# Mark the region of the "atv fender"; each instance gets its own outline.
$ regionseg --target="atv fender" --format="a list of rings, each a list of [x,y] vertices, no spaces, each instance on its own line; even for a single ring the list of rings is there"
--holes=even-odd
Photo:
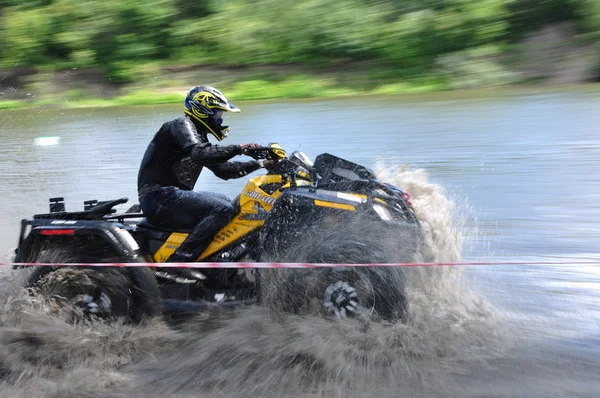
[[[94,253],[99,257],[118,257],[122,263],[136,261],[139,255],[139,246],[128,231],[111,222],[103,221],[73,220],[61,220],[37,219],[35,220],[23,220],[19,242],[19,246],[16,252],[15,262],[19,263],[28,262],[35,258],[40,251],[48,246],[68,250],[75,248],[92,248],[97,252],[102,247],[103,253]],[[30,227],[30,232],[26,235],[26,230]]]

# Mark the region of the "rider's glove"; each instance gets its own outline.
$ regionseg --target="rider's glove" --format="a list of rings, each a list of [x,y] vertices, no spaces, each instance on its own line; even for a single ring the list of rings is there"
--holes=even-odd
[[[241,151],[242,154],[246,155],[253,150],[255,150],[263,148],[263,146],[259,144],[255,143],[250,143],[246,144],[240,145]]]
[[[268,168],[274,165],[274,164],[278,162],[275,160],[260,159],[258,162],[261,168]]]

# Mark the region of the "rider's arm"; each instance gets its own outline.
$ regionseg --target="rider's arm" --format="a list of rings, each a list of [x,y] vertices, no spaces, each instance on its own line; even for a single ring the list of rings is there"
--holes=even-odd
[[[253,161],[243,162],[231,161],[223,163],[216,165],[207,166],[216,176],[220,178],[225,180],[239,178],[244,176],[261,168],[260,162],[254,160]]]
[[[242,153],[239,145],[220,146],[216,145],[212,145],[209,143],[199,143],[190,148],[190,153],[192,160],[201,166],[218,166],[227,163],[227,161],[233,157]]]
[[[212,145],[208,142],[200,142],[196,134],[196,130],[191,121],[186,118],[180,118],[171,122],[171,133],[175,141],[179,147],[189,152],[192,160],[201,166],[217,165],[221,163],[225,162],[233,157],[242,153],[241,146],[237,145],[222,146]]]

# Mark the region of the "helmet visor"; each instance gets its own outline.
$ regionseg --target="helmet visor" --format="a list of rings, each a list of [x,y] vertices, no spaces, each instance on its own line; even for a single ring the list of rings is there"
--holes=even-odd
[[[211,116],[216,123],[217,125],[221,125],[223,121],[223,118],[225,111],[220,109],[215,109],[214,108],[213,113]]]

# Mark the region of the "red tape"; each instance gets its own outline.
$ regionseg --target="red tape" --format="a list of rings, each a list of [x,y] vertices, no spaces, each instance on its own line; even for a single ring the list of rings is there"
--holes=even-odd
[[[248,262],[216,262],[194,263],[16,263],[0,262],[0,266],[18,266],[22,267],[37,266],[51,266],[55,267],[64,266],[109,267],[149,267],[172,268],[322,268],[345,267],[412,267],[435,266],[481,266],[506,265],[600,265],[600,262],[596,261],[522,261],[470,262],[442,262],[420,263],[374,263],[352,264],[290,263]]]

